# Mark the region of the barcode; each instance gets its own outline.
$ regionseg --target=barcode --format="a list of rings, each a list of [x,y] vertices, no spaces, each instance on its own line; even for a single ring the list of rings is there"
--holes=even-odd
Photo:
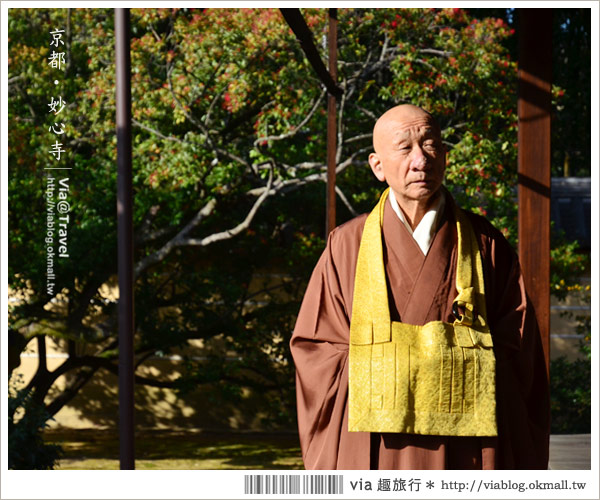
[[[343,475],[269,475],[257,475],[244,475],[244,494],[343,494]]]

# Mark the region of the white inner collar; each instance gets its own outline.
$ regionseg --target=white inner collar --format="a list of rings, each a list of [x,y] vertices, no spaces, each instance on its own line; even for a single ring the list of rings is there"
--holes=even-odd
[[[427,255],[434,237],[437,227],[437,222],[440,214],[443,210],[445,202],[445,194],[440,190],[440,195],[434,205],[423,217],[417,226],[413,231],[397,201],[393,190],[390,187],[389,196],[392,208],[419,246],[425,256]]]

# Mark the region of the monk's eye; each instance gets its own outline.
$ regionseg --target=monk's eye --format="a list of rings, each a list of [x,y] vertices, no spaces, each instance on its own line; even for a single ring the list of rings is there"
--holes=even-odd
[[[424,148],[428,151],[435,151],[437,148],[437,143],[434,141],[426,141],[423,145]]]

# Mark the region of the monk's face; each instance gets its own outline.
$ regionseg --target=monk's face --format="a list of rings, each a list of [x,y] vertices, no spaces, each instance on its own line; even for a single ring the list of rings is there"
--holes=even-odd
[[[369,156],[369,163],[376,177],[381,181],[385,181],[393,190],[400,204],[404,202],[416,202],[426,204],[439,189],[443,181],[445,166],[445,150],[442,144],[439,128],[431,116],[420,108],[410,105],[402,105],[391,109],[382,116],[375,125],[373,139],[375,152]]]

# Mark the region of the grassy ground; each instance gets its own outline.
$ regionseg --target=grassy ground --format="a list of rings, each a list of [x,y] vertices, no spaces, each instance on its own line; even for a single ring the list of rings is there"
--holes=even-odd
[[[136,433],[135,448],[136,470],[246,469],[303,469],[297,434],[267,434],[211,433],[160,431],[141,431]],[[45,441],[61,445],[64,451],[57,470],[102,470],[119,469],[119,449],[118,434],[113,431],[83,430],[48,430],[45,435]]]

